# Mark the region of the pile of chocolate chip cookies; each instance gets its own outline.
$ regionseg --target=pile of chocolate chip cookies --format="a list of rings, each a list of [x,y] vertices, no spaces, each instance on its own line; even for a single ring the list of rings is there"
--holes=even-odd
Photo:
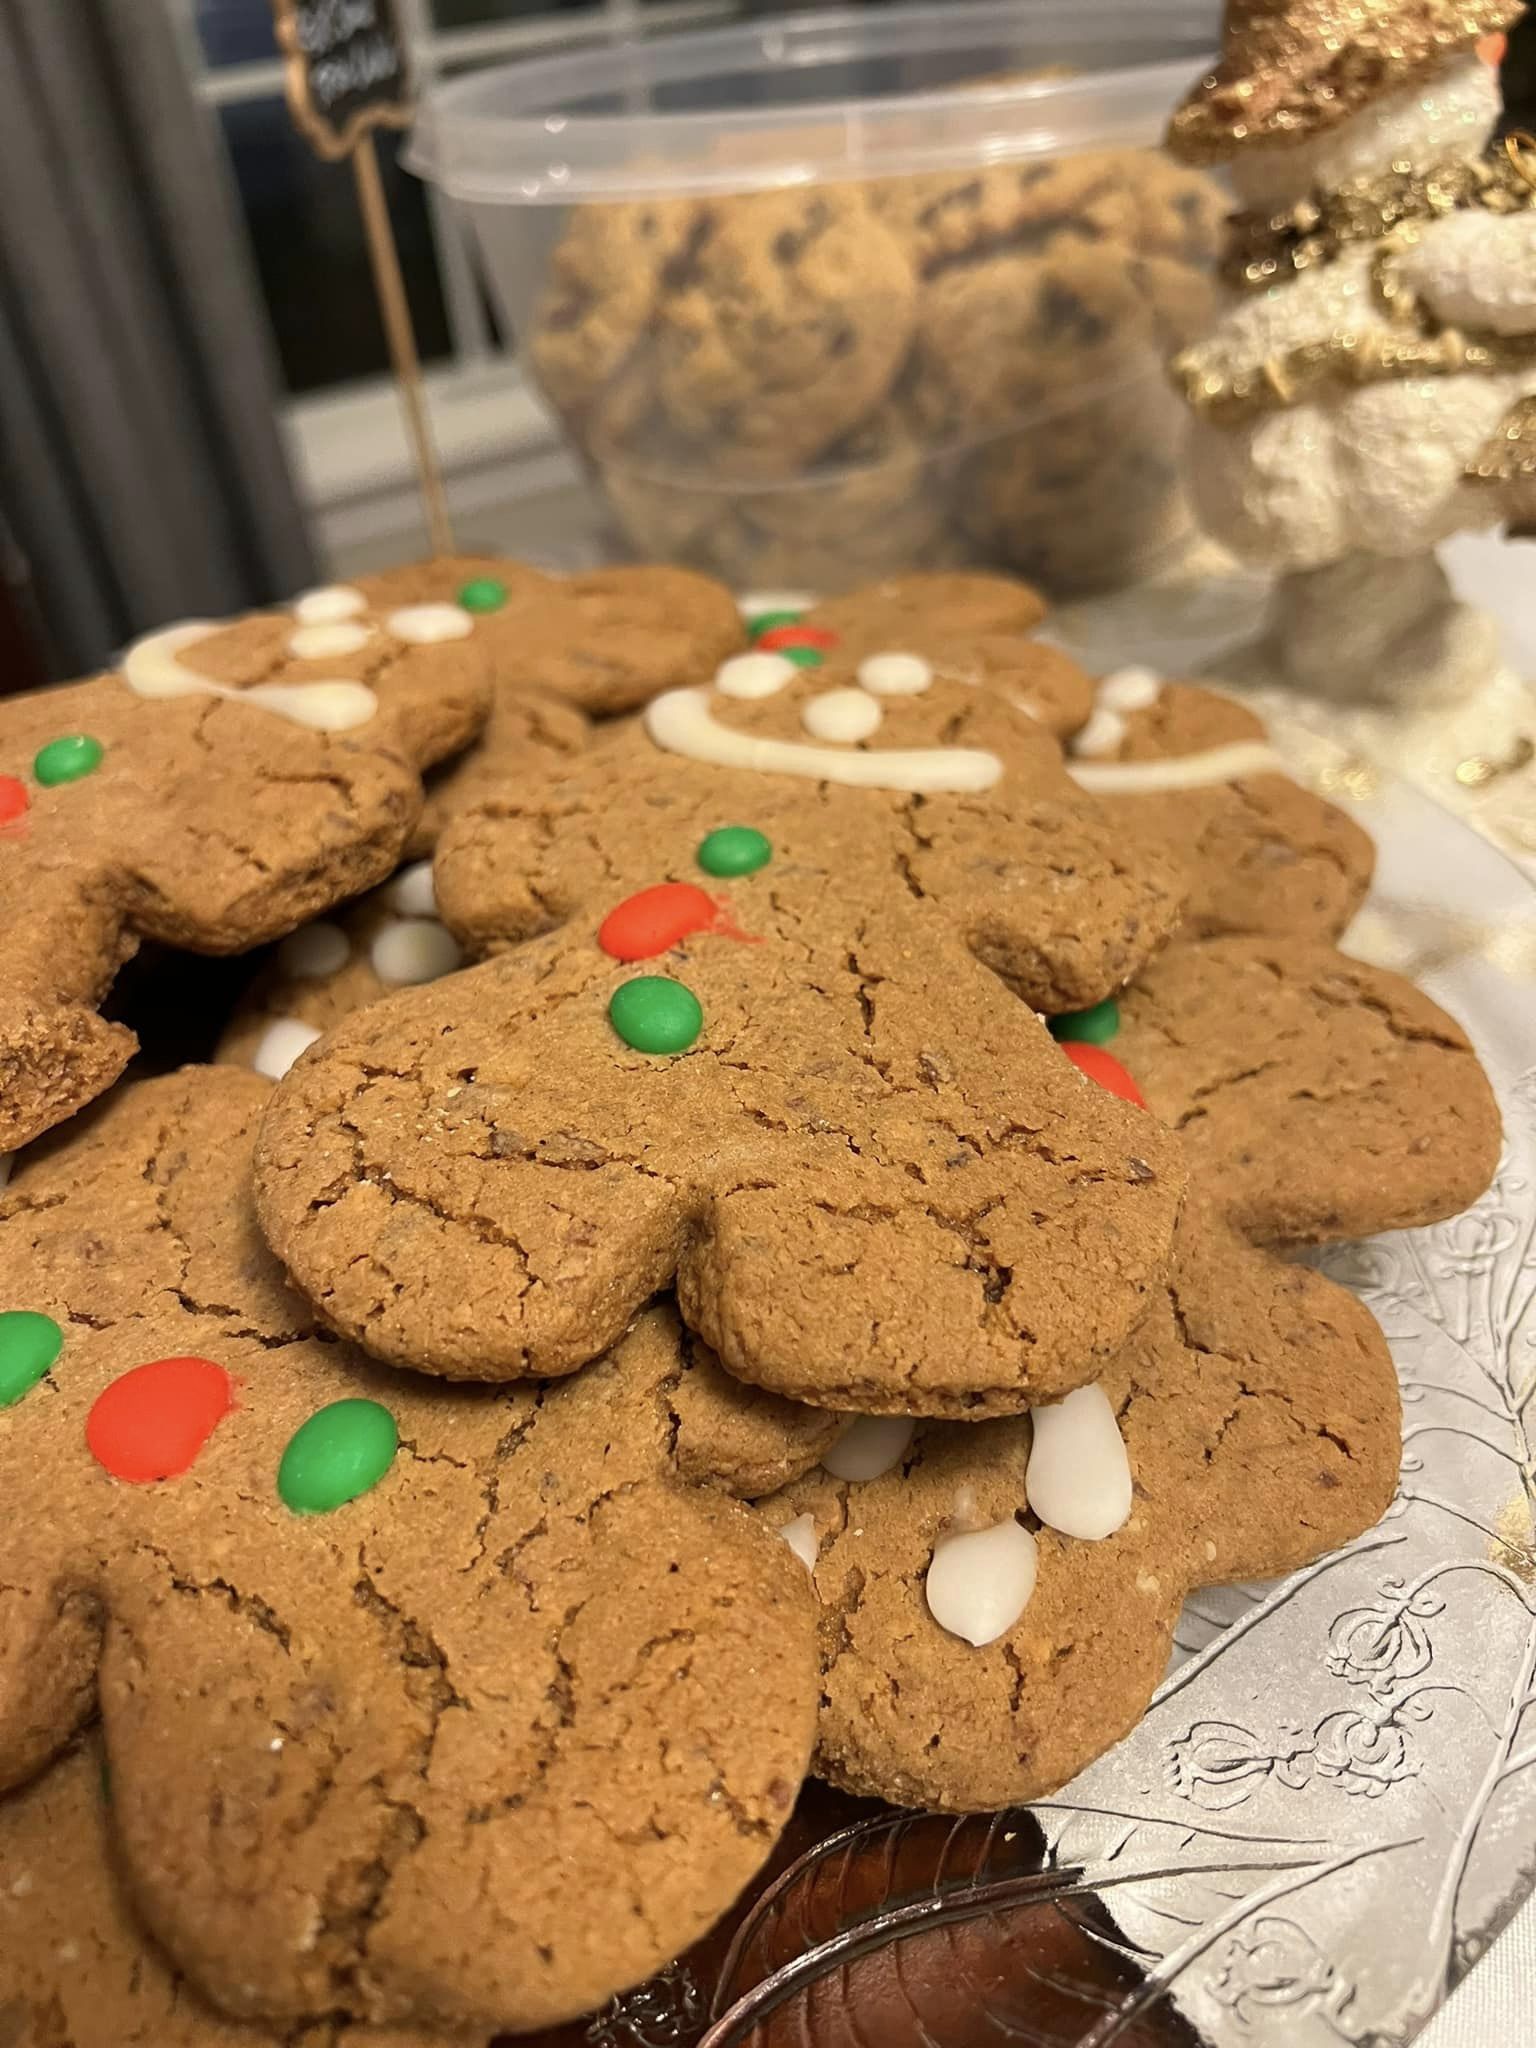
[[[307,593],[285,611],[150,635],[109,675],[0,706],[0,892],[11,940],[0,1002],[3,1143],[20,1150],[0,1201],[0,1479],[11,1531],[0,1582],[0,2038],[38,2048],[290,2043],[429,2048],[560,2027],[651,1976],[723,1917],[771,1856],[807,1777],[901,1804],[980,1811],[1051,1792],[1135,1723],[1159,1677],[1187,1591],[1292,1569],[1367,1529],[1393,1497],[1400,1435],[1394,1369],[1360,1303],[1278,1249],[1429,1221],[1473,1201],[1495,1170],[1498,1114],[1464,1033],[1407,983],[1334,950],[1371,877],[1372,847],[1353,822],[1289,780],[1249,714],[1201,690],[1128,669],[1096,682],[1040,638],[1034,592],[1000,576],[914,575],[814,606],[655,568],[555,580],[508,561],[458,559]],[[208,1063],[140,1077],[113,980],[143,942],[197,954],[264,952],[233,1015],[207,1019]]]
[[[1217,185],[1152,151],[1112,151],[861,183],[580,207],[569,215],[526,338],[531,370],[578,445],[631,545],[742,582],[845,584],[907,568],[990,562],[1025,573],[1055,592],[1110,587],[1144,571],[1188,532],[1176,471],[1182,411],[1161,377],[1165,356],[1205,325],[1223,197]]]

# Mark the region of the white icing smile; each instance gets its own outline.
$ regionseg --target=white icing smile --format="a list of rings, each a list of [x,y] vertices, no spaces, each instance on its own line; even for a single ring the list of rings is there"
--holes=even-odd
[[[719,723],[711,710],[707,687],[669,690],[650,702],[643,719],[652,742],[665,750],[712,765],[783,774],[853,786],[914,793],[975,793],[994,787],[1004,771],[1000,757],[981,750],[945,748],[861,752],[744,734]]]
[[[1286,772],[1279,756],[1266,742],[1248,741],[1230,743],[1185,756],[1137,762],[1067,762],[1067,772],[1080,787],[1092,793],[1127,794],[1191,790],[1261,775]]]
[[[180,658],[182,651],[223,628],[219,622],[189,621],[143,637],[125,655],[121,672],[130,689],[149,699],[203,694],[254,705],[316,731],[335,732],[352,729],[371,720],[378,710],[378,699],[370,688],[354,681],[320,681],[303,684],[263,683],[243,690],[227,687],[189,667]]]

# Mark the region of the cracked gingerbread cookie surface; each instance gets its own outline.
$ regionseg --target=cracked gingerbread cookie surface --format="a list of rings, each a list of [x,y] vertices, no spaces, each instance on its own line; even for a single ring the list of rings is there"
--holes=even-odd
[[[1181,1226],[1173,1271],[1140,1329],[1086,1395],[1104,1402],[1096,1432],[1062,1443],[1049,1490],[1034,1459],[1040,1416],[967,1425],[926,1424],[879,1455],[885,1469],[863,1481],[814,1472],[758,1506],[810,1564],[821,1610],[822,1700],[816,1771],[848,1789],[909,1805],[980,1811],[1045,1796],[1134,1726],[1164,1672],[1182,1599],[1199,1585],[1277,1575],[1335,1548],[1377,1521],[1393,1497],[1400,1451],[1399,1392],[1386,1342],[1363,1304],[1319,1275],[1241,1245],[1207,1204],[1193,1200]],[[1123,1443],[1128,1476],[1112,1532],[1093,1539],[1053,1526],[1097,1510],[1091,1466],[1106,1428]],[[947,1547],[958,1539],[987,1546],[965,1567]],[[1025,1563],[1001,1612],[996,1607],[1018,1551]]]
[[[201,1993],[234,2017],[292,2021],[332,2014],[378,2023],[526,2029],[572,2016],[654,1970],[707,1928],[764,1859],[791,1808],[810,1747],[815,1703],[814,1620],[796,1561],[725,1489],[771,1484],[820,1454],[826,1421],[725,1388],[708,1353],[683,1348],[673,1319],[653,1311],[593,1370],[547,1390],[457,1389],[376,1368],[320,1331],[259,1244],[243,1165],[267,1084],[232,1070],[191,1070],[123,1092],[68,1136],[29,1154],[0,1205],[7,1296],[0,1471],[18,1531],[0,1578],[0,1784],[39,1774],[99,1703],[113,1786],[111,1825],[135,1911]]]
[[[135,1048],[131,1034],[96,1014],[116,972],[144,937],[203,953],[234,953],[274,937],[380,880],[394,867],[423,807],[422,770],[464,747],[486,717],[491,673],[469,614],[433,606],[372,610],[360,592],[340,587],[299,600],[293,611],[149,635],[126,654],[120,672],[0,704],[0,903],[10,950],[0,1009],[0,1150],[15,1148],[74,1112],[113,1081]]]
[[[1108,1048],[1134,1076],[1152,1110],[1178,1132],[1195,1177],[1246,1235],[1268,1242],[1325,1243],[1426,1224],[1470,1206],[1494,1177],[1502,1127],[1492,1089],[1462,1028],[1412,983],[1305,938],[1224,938],[1172,945],[1120,998],[1121,1029]]]

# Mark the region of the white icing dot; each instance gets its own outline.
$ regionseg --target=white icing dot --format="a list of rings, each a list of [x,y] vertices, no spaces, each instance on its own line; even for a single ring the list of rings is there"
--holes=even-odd
[[[300,659],[328,659],[353,654],[365,647],[373,636],[372,628],[345,621],[331,623],[302,624],[291,634],[288,644],[289,653]]]
[[[295,617],[307,624],[325,624],[353,618],[368,608],[367,600],[361,592],[350,586],[334,585],[312,589],[295,600],[291,608]]]
[[[461,963],[461,949],[445,926],[431,918],[405,918],[389,923],[375,936],[370,953],[373,968],[383,982],[400,985],[425,983],[450,972]]]
[[[782,655],[772,652],[756,651],[735,656],[722,663],[715,673],[715,686],[722,694],[741,699],[763,698],[777,693],[793,680],[798,672],[795,664]]]
[[[1146,709],[1159,700],[1162,682],[1153,671],[1145,667],[1131,666],[1111,673],[1100,681],[1095,692],[1095,703],[1109,710],[1125,713]]]
[[[868,1416],[854,1419],[822,1459],[823,1468],[835,1477],[849,1481],[866,1482],[881,1476],[899,1463],[912,1439],[914,1424],[911,1418]]]
[[[858,681],[864,689],[878,695],[916,695],[927,689],[933,680],[933,670],[930,664],[920,656],[899,652],[887,652],[868,657],[859,664],[857,671]]]
[[[384,899],[391,908],[403,916],[414,917],[431,917],[436,915],[436,902],[431,859],[425,859],[401,868],[383,890]]]
[[[814,738],[843,743],[851,743],[868,738],[880,727],[883,715],[880,705],[870,696],[855,688],[840,688],[825,692],[809,700],[802,710],[802,725]]]
[[[1037,1548],[1034,1536],[1012,1518],[991,1527],[946,1538],[936,1548],[926,1574],[925,1595],[930,1612],[941,1627],[979,1647],[995,1641],[1014,1625],[1032,1597],[1037,1573]]]
[[[298,1019],[289,1017],[275,1020],[267,1027],[255,1051],[253,1062],[256,1071],[274,1080],[280,1080],[303,1051],[322,1036],[319,1030]]]
[[[474,619],[462,606],[446,603],[432,603],[400,608],[390,613],[385,622],[387,629],[397,638],[411,644],[433,644],[467,638],[474,630]]]
[[[350,955],[350,941],[341,927],[329,921],[317,921],[290,934],[279,948],[277,960],[280,971],[292,978],[315,978],[333,973],[345,964]]]
[[[1064,1534],[1087,1540],[1105,1539],[1124,1525],[1132,1506],[1132,1475],[1112,1405],[1101,1386],[1088,1384],[1060,1400],[1031,1410],[1033,1437],[1026,1478],[1027,1503],[1042,1522]]]
[[[1070,750],[1075,756],[1084,757],[1104,756],[1115,752],[1126,737],[1125,721],[1117,711],[1096,706],[1086,723],[1071,741]]]
[[[813,1513],[806,1512],[780,1528],[778,1532],[788,1546],[808,1569],[814,1572],[819,1550]]]
[[[797,590],[767,590],[748,593],[739,598],[738,607],[742,616],[749,619],[780,611],[805,612],[817,601],[813,593]]]

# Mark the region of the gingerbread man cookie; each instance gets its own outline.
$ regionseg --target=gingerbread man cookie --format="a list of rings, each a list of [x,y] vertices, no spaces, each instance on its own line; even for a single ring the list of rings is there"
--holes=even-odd
[[[857,1424],[827,1455],[824,1468],[759,1506],[809,1568],[820,1601],[823,1677],[817,1772],[848,1789],[910,1805],[981,1811],[1054,1791],[1135,1724],[1164,1672],[1182,1599],[1200,1585],[1276,1575],[1319,1556],[1373,1525],[1391,1501],[1399,1460],[1399,1398],[1391,1358],[1371,1316],[1355,1298],[1318,1275],[1242,1246],[1205,1204],[1193,1200],[1180,1228],[1174,1270],[1137,1333],[1096,1383],[1023,1417],[965,1426],[892,1420]]]
[[[296,2027],[232,2020],[218,2013],[179,1974],[137,1920],[118,1869],[110,1829],[111,1778],[98,1741],[85,1738],[36,1782],[0,1801],[0,2039],[20,2048],[286,2048],[487,2048],[487,2034],[359,2027],[343,2019]]]
[[[394,568],[360,579],[358,586],[378,606],[433,604],[466,610],[490,653],[498,688],[515,705],[529,692],[543,693],[598,717],[635,709],[662,689],[707,678],[717,664],[746,644],[736,600],[725,586],[695,571],[656,564],[611,567],[572,576],[549,576],[513,560],[495,557],[444,557]]]
[[[96,1014],[117,970],[145,936],[207,954],[244,951],[382,879],[393,868],[422,808],[421,770],[463,747],[485,719],[491,670],[472,615],[457,606],[406,604],[376,610],[359,590],[339,587],[307,594],[289,612],[255,615],[227,625],[192,622],[147,636],[125,654],[119,671],[68,687],[5,700],[0,707],[0,902],[10,949],[0,1008],[0,1151],[21,1145],[102,1092],[133,1052],[132,1035]]]
[[[647,1313],[610,1357],[559,1387],[493,1394],[380,1370],[322,1334],[260,1246],[248,1201],[248,1148],[268,1084],[232,1069],[192,1069],[121,1093],[83,1127],[24,1160],[0,1206],[7,1307],[0,1317],[0,1476],[15,1535],[0,1596],[0,1785],[37,1774],[99,1701],[112,1780],[112,1826],[135,1910],[204,1997],[235,2017],[527,2029],[569,2018],[644,1977],[704,1931],[760,1865],[789,1813],[809,1750],[815,1713],[814,1621],[800,1568],[774,1534],[726,1495],[804,1468],[828,1442],[827,1421],[724,1388],[708,1354],[685,1350],[669,1313]]]
[[[435,865],[442,917],[473,948],[514,947],[494,963],[354,1015],[290,1070],[265,1119],[257,1182],[268,1239],[329,1322],[381,1356],[468,1378],[568,1372],[611,1344],[647,1297],[676,1278],[685,1315],[742,1378],[823,1406],[968,1414],[1014,1409],[1090,1376],[1131,1329],[1164,1262],[1181,1183],[1176,1151],[1156,1126],[1081,1084],[998,974],[1053,1010],[1100,999],[1132,975],[1177,919],[1179,875],[1155,845],[1137,848],[1072,789],[1051,734],[1009,692],[947,677],[900,647],[865,657],[838,682],[837,653],[805,628],[721,669],[715,687],[664,694],[639,728],[597,742],[581,769],[538,802],[497,804],[453,827]],[[1070,664],[1036,648],[1041,683]],[[1027,641],[1015,685],[1027,693]]]
[[[1262,933],[1335,938],[1364,900],[1374,870],[1375,850],[1368,834],[1345,812],[1290,780],[1259,719],[1243,705],[1191,684],[1163,682],[1149,669],[1134,666],[1108,675],[1097,686],[1092,715],[1069,743],[1070,773],[1116,815],[1165,839],[1189,861],[1192,882],[1180,936]]]

